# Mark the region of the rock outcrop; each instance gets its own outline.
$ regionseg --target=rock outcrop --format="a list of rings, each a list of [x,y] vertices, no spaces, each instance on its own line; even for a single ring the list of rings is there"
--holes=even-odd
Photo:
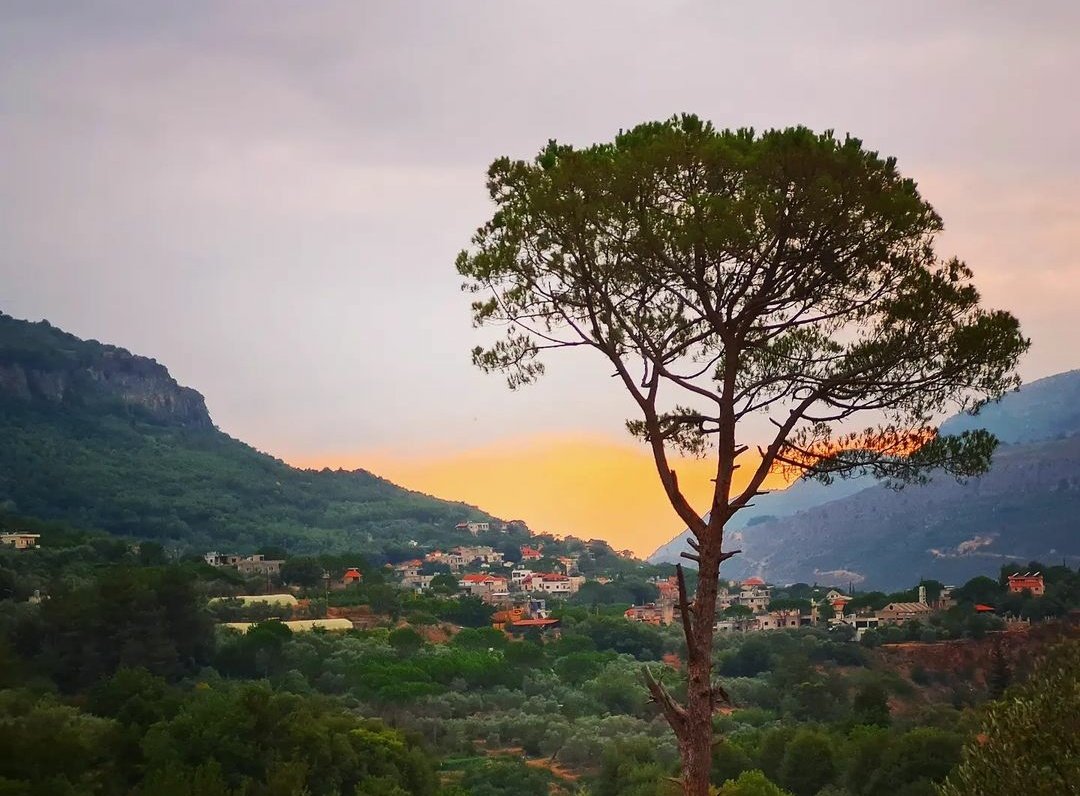
[[[0,399],[53,407],[114,409],[135,414],[151,422],[196,429],[214,428],[203,397],[195,390],[179,385],[164,366],[149,358],[134,355],[124,349],[91,341],[83,341],[44,322],[31,323],[0,314]]]

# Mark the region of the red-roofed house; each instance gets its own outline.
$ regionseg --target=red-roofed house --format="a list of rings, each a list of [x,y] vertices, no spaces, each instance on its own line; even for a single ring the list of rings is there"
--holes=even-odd
[[[631,621],[654,625],[664,625],[671,624],[674,618],[673,606],[653,603],[643,605],[633,606],[624,612],[624,617]]]
[[[721,590],[718,595],[717,604],[718,609],[722,611],[734,605],[742,605],[750,609],[754,615],[763,613],[768,609],[770,601],[770,589],[761,578],[751,577],[744,581],[740,585]]]
[[[459,586],[469,594],[486,599],[496,594],[503,594],[507,592],[507,582],[506,578],[485,573],[471,573],[463,576],[459,579]]]
[[[561,624],[559,619],[551,618],[522,618],[524,619],[513,620],[508,623],[507,629],[511,634],[519,635],[529,631],[538,631],[545,635],[559,635]]]
[[[1008,576],[1008,588],[1011,593],[1020,593],[1026,590],[1031,592],[1032,596],[1039,596],[1043,595],[1045,590],[1044,579],[1040,571],[1034,573],[1028,572],[1022,574],[1018,572]]]
[[[357,584],[361,582],[363,577],[362,573],[356,568],[354,567],[347,570],[342,577],[342,583],[347,586]]]
[[[521,560],[526,561],[539,560],[542,556],[542,551],[539,549],[535,549],[527,545],[522,545],[520,548]]]

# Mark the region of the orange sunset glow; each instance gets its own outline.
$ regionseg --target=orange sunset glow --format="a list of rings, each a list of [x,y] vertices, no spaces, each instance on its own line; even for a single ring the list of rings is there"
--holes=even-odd
[[[293,458],[290,463],[300,467],[364,468],[408,488],[443,498],[467,502],[504,519],[524,519],[533,531],[604,539],[617,549],[627,548],[644,557],[685,527],[667,502],[648,451],[635,443],[599,437],[529,437],[495,443],[459,452],[448,452],[425,456],[406,456],[382,451],[368,454]],[[710,498],[715,467],[714,460],[674,459],[680,485],[692,504],[704,511]],[[746,482],[754,463],[748,451],[736,478],[736,489]],[[784,487],[783,477],[777,474],[767,478],[766,487]]]

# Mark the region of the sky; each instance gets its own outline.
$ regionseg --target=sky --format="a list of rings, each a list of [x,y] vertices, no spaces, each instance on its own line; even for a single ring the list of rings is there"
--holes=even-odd
[[[1073,2],[748,3],[672,2],[221,2],[158,3],[27,0],[0,5],[0,310],[153,356],[205,395],[214,420],[224,431],[299,466],[364,467],[415,489],[479,505],[501,517],[525,519],[535,530],[602,538],[645,554],[680,530],[642,450],[622,429],[633,407],[602,365],[584,352],[561,352],[540,384],[515,392],[471,367],[468,352],[478,341],[452,261],[491,211],[484,187],[484,169],[497,156],[531,157],[551,137],[581,146],[611,138],[620,128],[690,110],[723,127],[804,125],[854,134],[897,161],[946,221],[938,249],[966,259],[988,304],[1012,310],[1034,343],[1021,369],[1027,380],[1080,366],[1076,320],[1080,297],[1080,111],[1075,84],[1080,74],[1080,4]],[[707,467],[681,462],[694,496],[707,492]]]

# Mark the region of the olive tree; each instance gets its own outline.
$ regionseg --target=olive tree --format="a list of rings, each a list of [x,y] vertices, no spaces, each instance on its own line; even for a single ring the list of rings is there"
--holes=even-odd
[[[764,132],[719,130],[692,115],[622,131],[612,142],[581,149],[551,141],[532,162],[501,158],[488,169],[488,189],[496,211],[456,260],[478,326],[500,326],[506,333],[473,350],[473,360],[482,370],[504,372],[512,389],[530,383],[544,373],[543,352],[574,347],[593,350],[629,395],[637,411],[626,427],[648,446],[669,503],[692,533],[690,557],[700,570],[695,593],[689,595],[680,572],[680,614],[688,648],[686,701],[679,702],[646,671],[647,686],[678,738],[686,794],[706,794],[714,708],[727,698],[711,674],[719,564],[740,551],[724,548],[724,524],[760,492],[767,476],[777,469],[825,480],[862,470],[903,484],[935,470],[963,478],[986,470],[996,440],[983,430],[950,437],[935,434],[935,420],[948,410],[972,411],[1018,385],[1014,367],[1028,344],[1012,314],[982,308],[969,268],[957,259],[940,259],[933,245],[943,222],[894,162],[864,148],[859,140],[797,128]],[[683,492],[672,464],[675,454],[713,457],[716,484],[709,505],[693,507]],[[741,456],[749,476],[734,487]]]

